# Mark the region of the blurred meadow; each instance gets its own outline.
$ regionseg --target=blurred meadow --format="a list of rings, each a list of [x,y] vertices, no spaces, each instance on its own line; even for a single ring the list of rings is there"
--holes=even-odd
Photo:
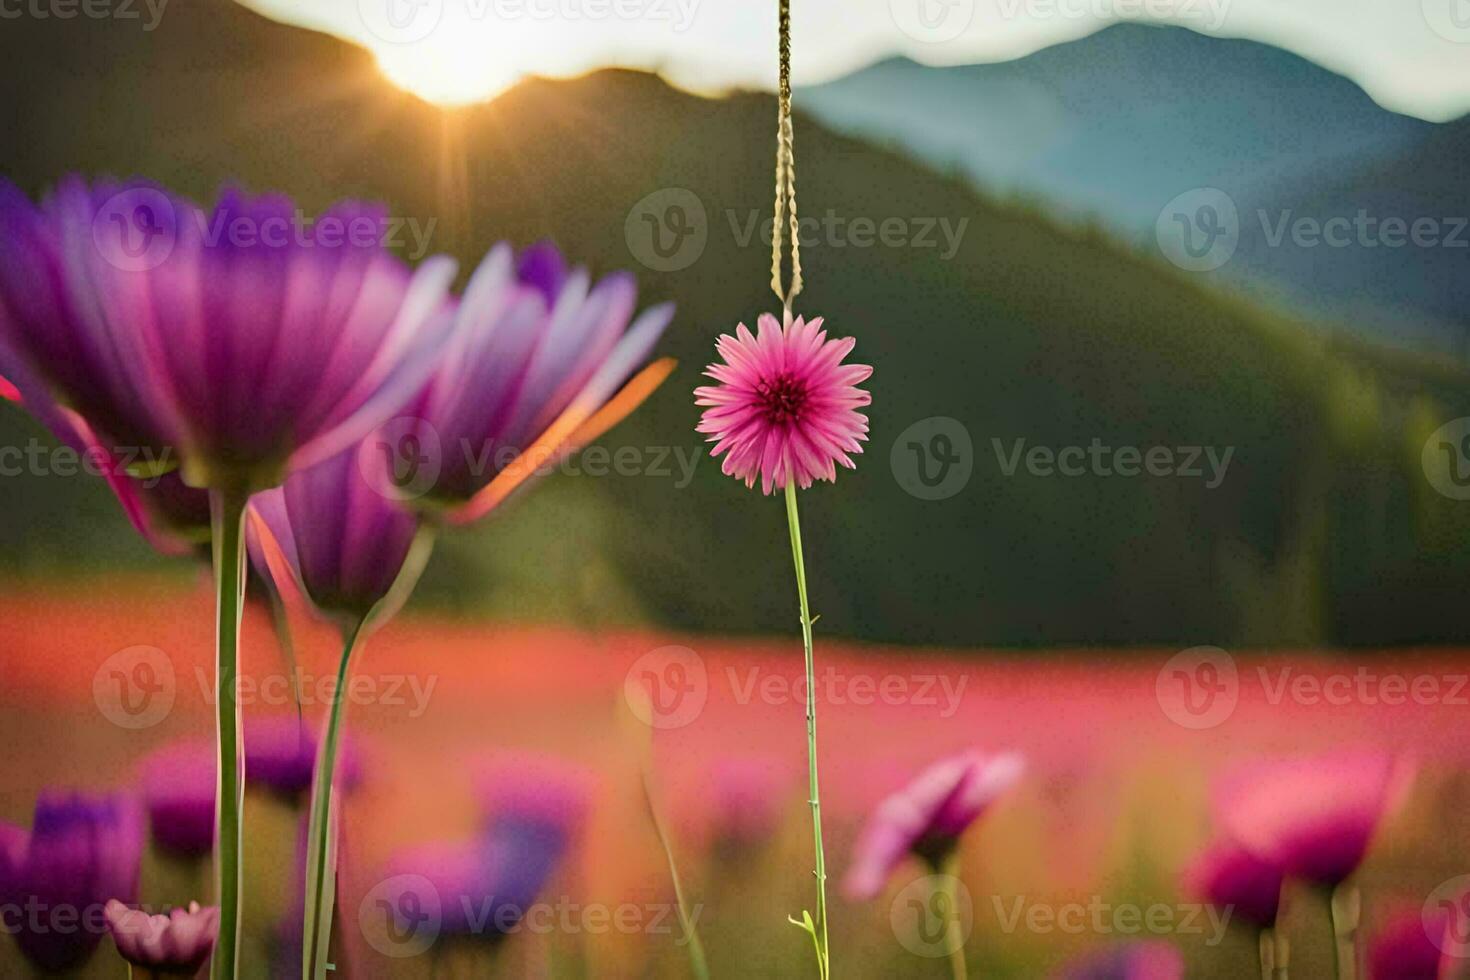
[[[1259,976],[1255,931],[1215,915],[1181,881],[1181,872],[1221,830],[1210,800],[1217,777],[1250,760],[1366,749],[1413,761],[1418,776],[1377,828],[1360,870],[1362,950],[1448,895],[1457,926],[1470,916],[1443,887],[1469,872],[1470,497],[1445,426],[1470,415],[1470,373],[1453,338],[1465,311],[1435,311],[1439,342],[1419,345],[1382,331],[1444,303],[1418,294],[1389,318],[1375,294],[1373,331],[1351,323],[1353,301],[1273,302],[1277,291],[1193,274],[1063,193],[939,155],[855,112],[876,90],[831,86],[796,95],[802,215],[905,221],[908,244],[862,248],[828,238],[802,251],[809,284],[798,305],[857,341],[856,360],[873,365],[870,439],[857,469],[807,493],[802,516],[815,636],[834,977],[949,977],[911,889],[930,869],[908,859],[873,900],[846,899],[840,887],[868,815],[930,762],[970,748],[1023,753],[1027,770],[959,844],[970,976],[1049,977],[1077,956],[1146,939],[1177,948],[1190,978]],[[363,652],[346,725],[362,774],[343,804],[334,976],[679,977],[691,971],[664,852],[649,811],[661,818],[714,976],[813,976],[809,938],[784,920],[811,904],[801,644],[782,506],[731,481],[707,455],[692,394],[718,335],[776,305],[768,294],[773,95],[694,95],[645,72],[608,68],[567,80],[526,79],[487,103],[444,109],[391,85],[367,50],[221,0],[176,0],[148,33],[104,21],[25,17],[0,24],[0,102],[7,106],[2,175],[36,198],[67,173],[145,175],[205,202],[224,184],[288,193],[312,215],[344,196],[383,201],[405,232],[399,254],[452,253],[465,279],[491,243],[550,240],[595,272],[634,271],[641,305],[673,299],[678,313],[656,351],[679,359],[676,373],[625,422],[479,525],[443,540],[409,605]],[[53,466],[0,478],[0,742],[7,746],[0,819],[25,827],[45,788],[135,789],[150,753],[182,740],[211,738],[214,607],[205,562],[158,557],[131,529],[103,480]],[[448,937],[405,956],[379,906],[407,847],[474,836],[492,814],[496,780],[533,782],[545,768],[578,782],[587,808],[536,900],[551,912],[495,942]],[[302,798],[286,799],[248,788],[242,976],[299,976],[283,933],[298,902]],[[295,598],[287,602],[298,670],[284,660],[263,602],[246,610],[242,699],[247,720],[296,714],[286,677],[308,681],[299,706],[314,726],[324,717],[338,642]],[[1196,456],[1203,475],[1127,476],[1006,462],[1015,448],[1097,444]],[[1280,914],[1297,978],[1335,975],[1324,895],[1291,881]],[[1470,198],[1470,139],[1463,119],[1434,125],[1434,179],[1385,164],[1378,190],[1431,185],[1462,210]],[[140,899],[154,908],[208,896],[204,866],[153,846],[144,860]],[[20,408],[0,402],[0,447],[55,447],[56,439]],[[694,217],[694,239],[663,252],[657,219],[675,204]],[[144,722],[128,711],[127,684],[147,678],[169,705]],[[1191,183],[1139,187],[1151,214]],[[120,977],[122,964],[105,948],[80,975]],[[1437,254],[1428,269],[1463,286],[1466,266]],[[1334,266],[1297,290],[1366,278]],[[23,976],[24,959],[0,942],[0,976]],[[1458,933],[1439,980],[1470,960]],[[1221,85],[1198,93],[1211,110],[1235,104]],[[1250,256],[1234,272],[1258,285],[1269,277]],[[922,220],[936,245],[913,243]]]

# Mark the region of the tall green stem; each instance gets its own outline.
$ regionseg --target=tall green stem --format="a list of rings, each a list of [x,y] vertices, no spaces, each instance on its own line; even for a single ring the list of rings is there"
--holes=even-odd
[[[691,970],[696,980],[710,980],[705,951],[696,926],[697,912],[691,913],[683,891],[681,879],[668,835],[655,802],[648,769],[644,768],[641,774],[641,779],[646,805],[657,836],[664,852],[671,879],[684,938],[688,946]]]
[[[825,863],[822,838],[818,771],[816,721],[816,688],[812,633],[813,621],[809,610],[795,481],[789,479],[784,492],[799,600],[805,660],[806,692],[806,716],[809,770],[809,801],[812,813],[817,889],[817,920],[815,924],[808,923],[816,949],[820,977],[824,980],[830,975]]]
[[[352,658],[359,644],[366,618],[356,622],[345,631],[343,651],[339,661],[337,683],[324,737],[316,759],[308,827],[308,868],[302,952],[303,980],[319,980],[326,975],[335,872],[332,856],[332,794]]]
[[[1289,972],[1289,946],[1286,936],[1276,927],[1263,929],[1258,937],[1262,980],[1288,980]]]
[[[959,920],[956,895],[959,869],[959,860],[956,854],[950,858],[940,872],[936,886],[936,910],[946,917],[946,944],[953,980],[967,980],[968,974],[964,944],[964,937]]]
[[[220,911],[218,934],[210,969],[213,980],[232,980],[237,974],[241,889],[243,759],[240,751],[241,733],[237,700],[240,628],[244,594],[244,516],[249,494],[238,488],[211,490],[212,547],[217,595],[216,703],[217,715],[217,772],[215,882]]]

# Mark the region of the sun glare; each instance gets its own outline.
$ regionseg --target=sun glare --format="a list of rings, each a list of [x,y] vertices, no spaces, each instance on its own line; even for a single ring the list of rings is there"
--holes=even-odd
[[[490,100],[512,86],[524,76],[523,70],[504,56],[504,51],[487,52],[483,45],[475,45],[468,36],[457,42],[447,37],[432,44],[392,45],[379,48],[374,52],[381,72],[388,80],[428,101],[447,107],[463,106]]]

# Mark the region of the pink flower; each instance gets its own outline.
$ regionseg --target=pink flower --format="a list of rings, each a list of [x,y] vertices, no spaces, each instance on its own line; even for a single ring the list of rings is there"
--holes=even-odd
[[[1229,834],[1263,860],[1281,867],[1288,875],[1331,887],[1349,877],[1361,862],[1383,817],[1401,801],[1413,771],[1382,752],[1355,752],[1314,757],[1281,759],[1252,764],[1228,776],[1217,787],[1216,804],[1220,820]]]
[[[1064,980],[1183,980],[1184,966],[1182,955],[1169,943],[1157,940],[1145,940],[1119,944],[1099,952],[1086,954],[1073,961],[1059,974]]]
[[[219,910],[215,907],[202,907],[192,901],[187,909],[175,908],[167,914],[150,915],[114,899],[105,906],[105,919],[119,953],[127,962],[143,969],[150,975],[194,976],[209,957],[217,936]]]
[[[1276,920],[1284,874],[1279,867],[1260,858],[1234,841],[1221,840],[1202,852],[1182,875],[1184,890],[1203,900],[1222,907],[1233,908],[1238,918],[1262,929],[1273,927]]]
[[[1006,753],[992,756],[973,750],[933,763],[906,787],[882,801],[874,812],[857,843],[853,863],[844,883],[845,892],[853,899],[870,899],[878,894],[893,869],[910,853],[920,858],[937,870],[953,851],[962,833],[1020,778],[1025,766],[1020,754]]]
[[[1453,915],[1449,909],[1432,906],[1424,909],[1405,909],[1394,915],[1373,940],[1369,952],[1369,977],[1373,980],[1432,980],[1452,976],[1454,938],[1448,933]]]
[[[792,478],[804,490],[816,479],[835,481],[835,463],[854,468],[850,454],[861,453],[868,429],[867,418],[855,410],[871,403],[871,394],[856,387],[873,373],[871,366],[841,363],[856,345],[853,338],[828,340],[820,317],[806,322],[800,316],[783,328],[772,314],[761,314],[756,337],[741,323],[734,337],[722,334],[715,345],[724,363],[709,365],[705,373],[719,384],[695,389],[696,405],[707,406],[697,429],[715,443],[711,456],[726,454],[721,471],[753,485],[759,474],[763,493],[784,489]]]

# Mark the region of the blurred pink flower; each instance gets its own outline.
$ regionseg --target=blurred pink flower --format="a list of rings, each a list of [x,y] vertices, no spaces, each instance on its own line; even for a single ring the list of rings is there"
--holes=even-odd
[[[597,776],[590,770],[553,755],[505,750],[489,754],[475,764],[473,783],[478,801],[490,822],[518,822],[550,828],[569,838],[579,832],[586,820],[596,791]]]
[[[753,486],[758,475],[765,495],[784,488],[792,479],[804,490],[816,479],[835,481],[835,463],[854,469],[850,454],[861,453],[868,429],[867,418],[855,410],[871,403],[870,393],[856,387],[873,373],[871,366],[841,363],[856,345],[853,338],[828,340],[820,317],[807,321],[800,317],[784,327],[770,314],[760,315],[756,337],[741,323],[734,336],[720,335],[715,346],[724,363],[710,364],[704,373],[719,384],[695,388],[696,404],[706,408],[696,429],[715,443],[710,456],[726,454],[721,471]]]
[[[1372,939],[1368,952],[1369,980],[1445,980],[1453,975],[1454,958],[1449,952],[1451,913],[1445,908],[1403,909],[1391,916],[1388,922]]]
[[[762,757],[740,756],[720,759],[710,768],[707,792],[702,795],[709,834],[715,847],[737,853],[758,845],[772,837],[793,794],[794,775],[782,760]]]
[[[1181,980],[1184,976],[1184,960],[1178,950],[1169,943],[1158,940],[1144,940],[1118,944],[1098,952],[1083,954],[1064,967],[1058,976],[1063,980]]]
[[[1183,889],[1197,898],[1218,906],[1234,908],[1236,918],[1262,929],[1273,927],[1277,916],[1284,874],[1279,867],[1263,860],[1233,841],[1227,839],[1216,842],[1199,854],[1182,875]]]
[[[1020,778],[1025,769],[1023,757],[1016,753],[989,755],[973,750],[933,763],[904,788],[884,799],[873,813],[855,847],[852,865],[844,881],[844,890],[853,900],[876,897],[894,868],[910,853],[937,870],[954,850],[962,833]]]
[[[219,910],[215,907],[202,907],[192,901],[187,908],[174,908],[167,914],[151,915],[114,899],[105,906],[106,923],[122,958],[151,976],[194,976],[208,959],[217,936]]]
[[[209,740],[191,740],[169,744],[150,753],[141,764],[142,794],[153,839],[162,848],[185,856],[202,857],[209,855],[213,847],[215,830],[216,774],[216,748]]]
[[[1350,876],[1364,858],[1380,821],[1401,802],[1412,776],[1412,767],[1383,752],[1339,752],[1315,757],[1287,758],[1251,763],[1227,775],[1216,787],[1215,802],[1219,819],[1228,834],[1265,861],[1281,867],[1287,875],[1331,887]]]

